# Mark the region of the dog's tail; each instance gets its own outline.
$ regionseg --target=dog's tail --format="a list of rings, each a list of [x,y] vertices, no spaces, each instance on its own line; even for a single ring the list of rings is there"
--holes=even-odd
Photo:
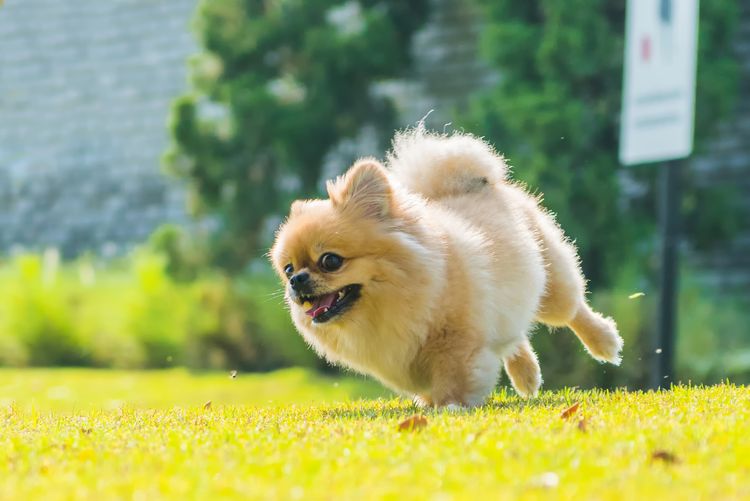
[[[505,160],[484,140],[466,133],[440,134],[428,132],[421,122],[417,127],[399,132],[394,138],[392,148],[387,157],[387,166],[396,178],[409,190],[420,194],[429,199],[438,199],[478,192],[504,180],[508,170]]]

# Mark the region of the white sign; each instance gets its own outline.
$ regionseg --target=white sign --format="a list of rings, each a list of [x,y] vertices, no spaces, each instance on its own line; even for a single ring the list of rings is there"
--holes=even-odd
[[[693,142],[694,106],[698,15],[698,0],[629,0],[627,5],[623,100],[620,141],[620,161],[626,165],[684,158],[692,152]]]

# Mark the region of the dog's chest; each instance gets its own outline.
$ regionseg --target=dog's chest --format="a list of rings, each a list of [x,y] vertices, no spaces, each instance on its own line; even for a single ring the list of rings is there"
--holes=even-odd
[[[389,344],[374,343],[365,343],[347,344],[338,347],[339,351],[336,355],[339,360],[357,372],[373,376],[387,386],[399,392],[412,394],[421,390],[419,382],[414,376],[412,363],[418,350],[416,343],[393,343]]]

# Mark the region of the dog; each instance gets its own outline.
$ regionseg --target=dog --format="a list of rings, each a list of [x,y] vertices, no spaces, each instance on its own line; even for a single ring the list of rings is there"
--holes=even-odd
[[[594,359],[619,365],[623,343],[614,321],[592,310],[586,300],[585,282],[576,249],[541,202],[521,185],[509,180],[507,163],[486,141],[465,133],[435,134],[421,126],[397,133],[384,165],[372,158],[359,159],[344,175],[327,183],[328,200],[295,200],[284,223],[279,227],[270,254],[272,263],[285,285],[285,296],[294,324],[311,348],[329,361],[378,378],[386,386],[424,406],[474,407],[483,404],[498,382],[502,363],[517,393],[525,397],[535,396],[543,382],[538,361],[528,339],[534,322],[571,328]]]

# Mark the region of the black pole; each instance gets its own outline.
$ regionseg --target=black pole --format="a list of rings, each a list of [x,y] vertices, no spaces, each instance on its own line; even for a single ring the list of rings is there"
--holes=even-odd
[[[660,266],[660,292],[658,318],[658,332],[653,355],[654,360],[651,383],[653,389],[670,387],[673,381],[674,344],[676,325],[678,271],[681,191],[680,181],[681,161],[669,161],[664,163],[660,170],[659,218],[662,238]]]

